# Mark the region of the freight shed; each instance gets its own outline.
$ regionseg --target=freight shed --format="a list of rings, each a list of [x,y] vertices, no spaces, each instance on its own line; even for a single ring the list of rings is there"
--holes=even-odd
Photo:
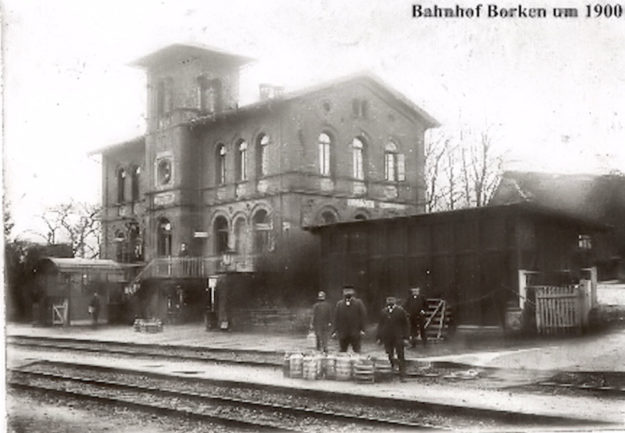
[[[111,322],[115,322],[122,306],[123,283],[128,280],[123,267],[112,260],[102,260],[75,258],[44,258],[39,261],[36,269],[38,290],[33,315],[35,322],[44,325],[68,325],[72,323],[88,322],[91,318],[88,312],[88,305],[95,292],[99,292],[101,307],[100,320]]]
[[[467,209],[395,218],[338,223],[311,228],[320,238],[320,289],[334,294],[344,284],[354,285],[370,312],[380,311],[386,296],[394,295],[404,299],[410,287],[420,286],[427,298],[444,298],[454,311],[454,323],[471,327],[504,326],[507,309],[523,306],[525,287],[532,284],[564,284],[577,283],[593,266],[593,234],[607,230],[606,226],[524,203],[510,205]]]

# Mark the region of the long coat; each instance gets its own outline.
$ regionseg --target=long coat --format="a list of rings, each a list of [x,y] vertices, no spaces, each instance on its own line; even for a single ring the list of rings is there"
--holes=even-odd
[[[314,304],[313,307],[312,327],[316,333],[326,332],[330,329],[332,320],[332,307],[330,303],[326,301],[319,301]]]
[[[384,342],[389,342],[396,341],[399,339],[407,339],[409,335],[409,325],[407,312],[400,306],[394,306],[391,311],[387,306],[381,312],[377,333],[377,338]]]
[[[365,331],[366,309],[363,302],[357,298],[352,298],[348,304],[346,300],[342,300],[337,303],[335,311],[334,326],[334,330],[340,339],[359,336],[361,331]]]
[[[417,320],[421,319],[424,315],[420,312],[427,310],[427,303],[426,299],[423,295],[419,294],[418,296],[410,295],[404,304],[404,308],[410,317],[411,320]]]

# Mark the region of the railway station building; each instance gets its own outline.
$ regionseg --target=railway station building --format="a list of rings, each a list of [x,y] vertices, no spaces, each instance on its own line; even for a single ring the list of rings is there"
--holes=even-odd
[[[362,73],[288,93],[275,86],[261,85],[257,103],[239,105],[239,71],[253,59],[211,48],[189,45],[170,45],[135,61],[132,65],[144,69],[147,79],[147,128],[144,135],[96,151],[102,155],[103,256],[134,270],[127,289],[139,298],[143,315],[162,317],[173,303],[198,310],[212,278],[249,286],[245,300],[259,305],[298,300],[308,306],[318,288],[319,240],[307,228],[340,222],[414,215],[424,212],[424,133],[430,128],[438,126],[437,120],[372,74]]]

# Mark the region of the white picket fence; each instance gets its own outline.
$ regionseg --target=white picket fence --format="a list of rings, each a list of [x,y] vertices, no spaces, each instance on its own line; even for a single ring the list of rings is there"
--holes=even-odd
[[[591,289],[589,284],[582,284],[570,286],[535,286],[536,306],[536,320],[537,330],[539,334],[547,335],[571,333],[581,333],[588,323],[588,318],[591,306]]]

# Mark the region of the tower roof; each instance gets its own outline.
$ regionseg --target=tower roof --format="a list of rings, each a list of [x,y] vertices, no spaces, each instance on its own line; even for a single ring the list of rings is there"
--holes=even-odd
[[[173,44],[157,50],[130,63],[133,66],[145,68],[150,68],[156,65],[164,63],[186,63],[196,59],[202,59],[212,62],[235,66],[239,66],[253,61],[254,59],[206,46],[194,44]]]

